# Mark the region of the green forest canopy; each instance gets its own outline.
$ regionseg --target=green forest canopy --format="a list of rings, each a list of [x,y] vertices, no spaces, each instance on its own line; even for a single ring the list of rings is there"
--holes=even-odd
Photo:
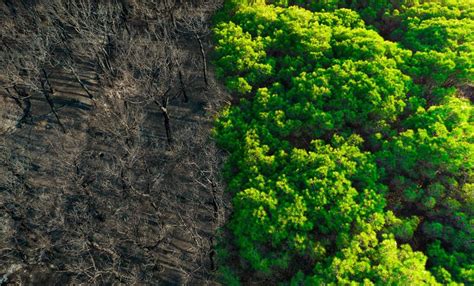
[[[226,283],[249,280],[253,276],[287,283],[308,285],[360,283],[366,285],[474,284],[474,137],[472,84],[474,80],[474,1],[422,1],[410,0],[328,1],[276,0],[266,4],[261,1],[229,1],[215,19],[215,70],[238,102],[224,110],[216,122],[215,139],[230,154],[225,170],[229,190],[233,195],[234,212],[228,227],[234,239],[223,248],[236,249],[240,260],[221,269]],[[233,254],[223,252],[222,259]]]

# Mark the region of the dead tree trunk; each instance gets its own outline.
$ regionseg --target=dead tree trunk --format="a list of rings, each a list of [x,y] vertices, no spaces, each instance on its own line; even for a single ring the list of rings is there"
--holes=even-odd
[[[195,31],[194,34],[194,35],[198,42],[200,49],[201,56],[202,60],[202,69],[204,80],[206,87],[210,86],[209,85],[208,83],[207,72],[207,65],[206,56],[202,42],[202,41],[199,36]]]
[[[66,134],[66,130],[60,119],[59,115],[57,113],[53,102],[50,96],[50,94],[54,94],[54,91],[51,84],[50,84],[48,75],[43,67],[42,71],[44,76],[44,80],[41,80],[41,85],[43,94],[46,100],[50,107],[50,108],[56,119],[64,134],[65,132]],[[45,83],[47,83],[49,87],[49,91],[46,87]]]
[[[168,98],[167,94],[170,90],[170,88],[164,93],[166,94],[162,97],[161,104],[156,100],[154,100],[155,104],[159,106],[163,116],[164,120],[164,125],[168,144],[172,144],[173,140],[172,135],[170,124],[170,119],[169,114],[167,109],[168,103]]]
[[[23,106],[19,97],[12,95],[9,89],[7,88],[5,88],[6,91],[9,97],[13,99],[19,108],[23,109]]]
[[[69,66],[69,67],[71,70],[76,79],[80,85],[84,90],[87,94],[89,98],[89,99],[93,100],[93,96],[92,94],[87,87],[80,78],[79,76],[72,65]]]
[[[186,102],[186,104],[189,100],[186,90],[184,81],[183,77],[183,73],[179,64],[178,60],[176,59],[175,58],[176,67],[178,71],[178,77],[180,85],[180,91],[183,96],[184,102]]]
[[[216,252],[214,248],[214,239],[212,235],[209,240],[210,246],[209,254],[209,258],[211,265],[211,271],[216,271],[217,269],[215,263],[215,259]]]
[[[19,98],[23,101],[24,105],[23,108],[23,114],[19,121],[18,120],[17,126],[18,128],[21,127],[24,122],[29,118],[31,118],[31,102],[29,97],[24,90],[20,90],[15,86],[13,86],[13,88],[17,94]]]
[[[174,8],[175,4],[172,8],[169,2],[168,4],[168,1],[165,2],[165,7],[168,12],[169,17],[171,22],[174,29],[177,29],[176,18],[175,20],[174,12]]]

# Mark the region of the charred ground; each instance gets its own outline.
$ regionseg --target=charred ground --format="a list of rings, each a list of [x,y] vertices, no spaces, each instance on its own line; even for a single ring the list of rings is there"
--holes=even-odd
[[[209,43],[209,18],[220,5],[217,1],[93,1],[5,1],[0,2],[0,66],[1,134],[0,143],[0,284],[58,285],[83,283],[90,284],[213,284],[215,230],[225,222],[227,206],[218,172],[222,156],[210,138],[211,118],[227,97],[214,80],[212,71],[206,65]]]

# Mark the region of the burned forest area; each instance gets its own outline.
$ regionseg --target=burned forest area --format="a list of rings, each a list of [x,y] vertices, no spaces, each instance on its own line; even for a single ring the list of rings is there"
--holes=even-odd
[[[215,260],[216,230],[224,224],[230,208],[219,172],[225,154],[216,147],[210,135],[215,115],[230,97],[216,81],[211,67],[207,66],[211,52],[210,18],[221,5],[220,1],[146,0],[85,0],[71,1],[1,0],[0,6],[0,285],[184,285],[215,285]]]

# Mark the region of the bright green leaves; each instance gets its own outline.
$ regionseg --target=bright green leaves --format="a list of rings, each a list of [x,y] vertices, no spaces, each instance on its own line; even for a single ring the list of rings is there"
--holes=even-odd
[[[474,37],[471,32],[474,27],[474,20],[468,19],[447,19],[444,17],[440,18],[428,19],[422,21],[418,18],[410,18],[401,24],[406,25],[404,34],[402,40],[405,46],[410,49],[416,51],[424,51],[435,50],[441,52],[449,50],[468,50],[471,48],[465,45],[465,43],[472,42]]]
[[[252,89],[252,87],[245,78],[241,77],[230,77],[226,82],[226,86],[227,86],[229,90],[237,92],[241,94],[245,94],[250,92]]]
[[[451,1],[451,3],[441,3],[441,1],[435,1],[426,3],[401,10],[399,17],[401,22],[399,30],[394,32],[409,49],[416,51],[424,51],[435,50],[441,52],[448,50],[463,50],[465,43],[472,42],[473,37],[471,32],[474,18],[473,16],[474,8],[474,1],[466,0],[468,1]]]
[[[330,29],[324,26],[320,26],[316,17],[309,11],[295,7],[286,9],[278,8],[269,9],[269,7],[261,6],[255,7],[246,7],[236,13],[235,18],[246,30],[255,37],[261,37],[265,45],[265,49],[269,55],[277,55],[282,54],[293,57],[298,56],[304,56],[304,62],[313,63],[324,58],[325,53],[330,50],[329,42],[330,36]]]
[[[330,285],[439,285],[431,274],[425,268],[426,258],[422,253],[412,251],[411,247],[407,245],[402,245],[399,249],[396,242],[393,238],[384,238],[379,242],[374,231],[366,232],[356,236],[353,242],[331,261],[326,265],[318,265],[316,275],[306,278],[305,285],[319,285],[323,284]]]
[[[378,175],[375,163],[369,154],[361,152],[356,144],[360,143],[360,138],[355,137],[345,142],[342,138],[335,138],[332,146],[320,141],[313,141],[308,151],[301,149],[294,149],[275,155],[268,156],[268,147],[264,145],[253,135],[245,139],[246,143],[243,147],[241,161],[237,164],[242,173],[246,173],[246,177],[236,176],[233,180],[240,178],[239,184],[242,190],[235,197],[233,203],[236,210],[231,225],[241,251],[241,255],[251,263],[253,268],[264,271],[275,265],[263,257],[273,257],[277,263],[297,255],[308,255],[317,260],[323,259],[320,253],[325,253],[331,249],[344,247],[352,235],[352,229],[369,222],[373,214],[383,211],[384,205],[383,193],[385,188],[377,183]],[[279,166],[269,171],[270,166]],[[259,171],[251,176],[252,170]]]
[[[377,60],[383,57],[390,59],[394,59],[396,63],[402,63],[411,56],[410,52],[399,48],[395,43],[385,41],[374,31],[363,28],[355,28],[357,29],[342,27],[336,27],[334,30],[331,46],[335,57],[355,60],[364,60],[366,61]],[[388,64],[392,66],[395,64]]]
[[[444,255],[456,257],[465,252],[463,259],[459,259],[455,267],[451,263],[445,264],[447,260],[439,259],[434,256],[436,252],[428,251],[433,264],[444,269],[448,269],[453,277],[462,280],[461,270],[474,262],[474,250],[471,244],[467,243],[473,235],[473,213],[472,188],[474,161],[474,140],[473,107],[468,101],[456,98],[449,98],[441,105],[431,107],[427,110],[421,109],[411,117],[406,120],[404,124],[408,130],[401,133],[385,143],[378,156],[380,164],[385,167],[387,182],[391,187],[392,194],[388,197],[391,208],[400,213],[410,213],[415,207],[418,218],[423,222],[420,226],[425,243],[442,241],[444,246],[438,245],[443,251]],[[407,239],[404,234],[400,238]]]
[[[264,61],[266,54],[263,48],[263,41],[261,37],[253,38],[248,32],[244,32],[241,27],[231,22],[226,23],[220,23],[215,30],[215,34],[219,45],[216,49],[216,55],[218,58],[216,62],[217,68],[216,72],[219,77],[225,78],[228,88],[233,91],[243,94],[250,92],[253,84],[270,76],[272,72],[272,67],[270,63]]]
[[[218,24],[216,28],[218,71],[229,89],[242,95],[249,94],[236,106],[228,108],[216,122],[216,140],[231,153],[226,169],[229,190],[234,193],[234,213],[230,225],[241,257],[250,264],[252,269],[275,275],[278,269],[286,269],[289,263],[302,257],[322,262],[354,243],[353,237],[363,233],[377,216],[383,222],[386,187],[379,183],[380,174],[372,155],[360,150],[364,140],[355,133],[366,134],[387,131],[404,109],[410,79],[399,71],[404,52],[394,44],[386,42],[374,32],[365,30],[361,21],[353,11],[343,10],[333,13],[314,13],[295,7],[287,9],[257,6],[238,9],[233,22]]]
[[[441,91],[455,85],[460,86],[465,83],[474,81],[474,1],[449,1],[444,3],[431,2],[405,9],[399,14],[400,27],[392,33],[391,37],[398,40],[406,47],[415,52],[408,71],[418,83],[425,85],[425,95],[435,104],[442,101],[446,92]]]
[[[347,60],[340,64],[335,64],[325,71],[321,76],[328,79],[328,85],[332,95],[323,98],[322,104],[323,109],[335,114],[342,122],[335,122],[335,130],[343,130],[348,127],[357,132],[368,134],[381,131],[385,128],[388,128],[388,124],[395,121],[398,115],[402,112],[405,105],[404,101],[407,90],[406,85],[409,79],[394,67],[394,63],[387,60],[373,61],[372,62]]]
[[[310,73],[303,72],[292,80],[293,86],[284,97],[288,97],[289,108],[288,112],[291,119],[300,119],[304,122],[300,128],[308,126],[310,130],[303,130],[314,134],[313,136],[323,136],[327,133],[336,131],[349,135],[353,132],[361,134],[370,134],[390,130],[390,124],[394,122],[405,107],[405,98],[410,82],[409,78],[398,70],[394,61],[380,58],[376,61],[369,62],[365,61],[337,60],[333,65],[326,69],[320,68]],[[299,134],[297,129],[295,134]]]
[[[296,6],[286,8],[269,5],[236,6],[231,22],[218,23],[215,28],[216,48],[216,71],[240,103],[223,111],[216,123],[215,136],[218,143],[230,153],[225,169],[229,190],[233,195],[234,210],[229,226],[243,272],[255,271],[255,276],[273,281],[289,281],[293,284],[433,285],[437,283],[432,274],[442,283],[472,282],[474,260],[472,253],[474,194],[474,128],[472,103],[460,95],[458,89],[473,80],[473,8],[458,1],[431,1],[422,5],[415,1],[352,1],[348,7],[347,1],[272,1],[285,7],[292,4],[330,12],[312,12]],[[397,44],[385,40],[372,28],[367,28],[357,12],[340,7],[356,8],[365,20],[377,24],[384,36],[399,40]]]
[[[441,246],[441,241],[437,240],[428,246],[427,253],[435,266],[433,267],[432,271],[440,282],[447,284],[457,281],[465,281],[467,285],[474,283],[474,272],[472,258],[472,253],[470,258],[468,257],[469,253],[457,252],[457,251],[449,253]]]
[[[357,15],[349,10],[339,10],[334,13],[314,13],[295,7],[285,9],[266,6],[244,7],[237,12],[235,18],[240,27],[231,22],[217,27],[218,43],[226,43],[216,48],[219,58],[216,63],[220,70],[227,70],[223,74],[229,89],[244,94],[252,90],[252,86],[257,89],[257,101],[262,93],[258,88],[268,86],[272,82],[278,85],[270,87],[269,92],[278,94],[267,100],[268,107],[253,108],[256,113],[274,121],[274,126],[268,127],[272,132],[280,133],[284,136],[301,137],[301,135],[320,137],[333,130],[344,131],[349,135],[354,127],[357,132],[368,133],[379,132],[389,129],[389,125],[394,122],[405,106],[404,99],[410,85],[410,79],[401,73],[398,67],[410,53],[402,50],[394,44],[385,41],[373,31],[366,30]],[[243,50],[247,51],[242,59],[238,53]],[[266,76],[268,72],[274,72],[270,79]],[[241,45],[250,45],[246,50]],[[232,59],[237,60],[232,66]],[[267,64],[253,63],[253,61]]]

